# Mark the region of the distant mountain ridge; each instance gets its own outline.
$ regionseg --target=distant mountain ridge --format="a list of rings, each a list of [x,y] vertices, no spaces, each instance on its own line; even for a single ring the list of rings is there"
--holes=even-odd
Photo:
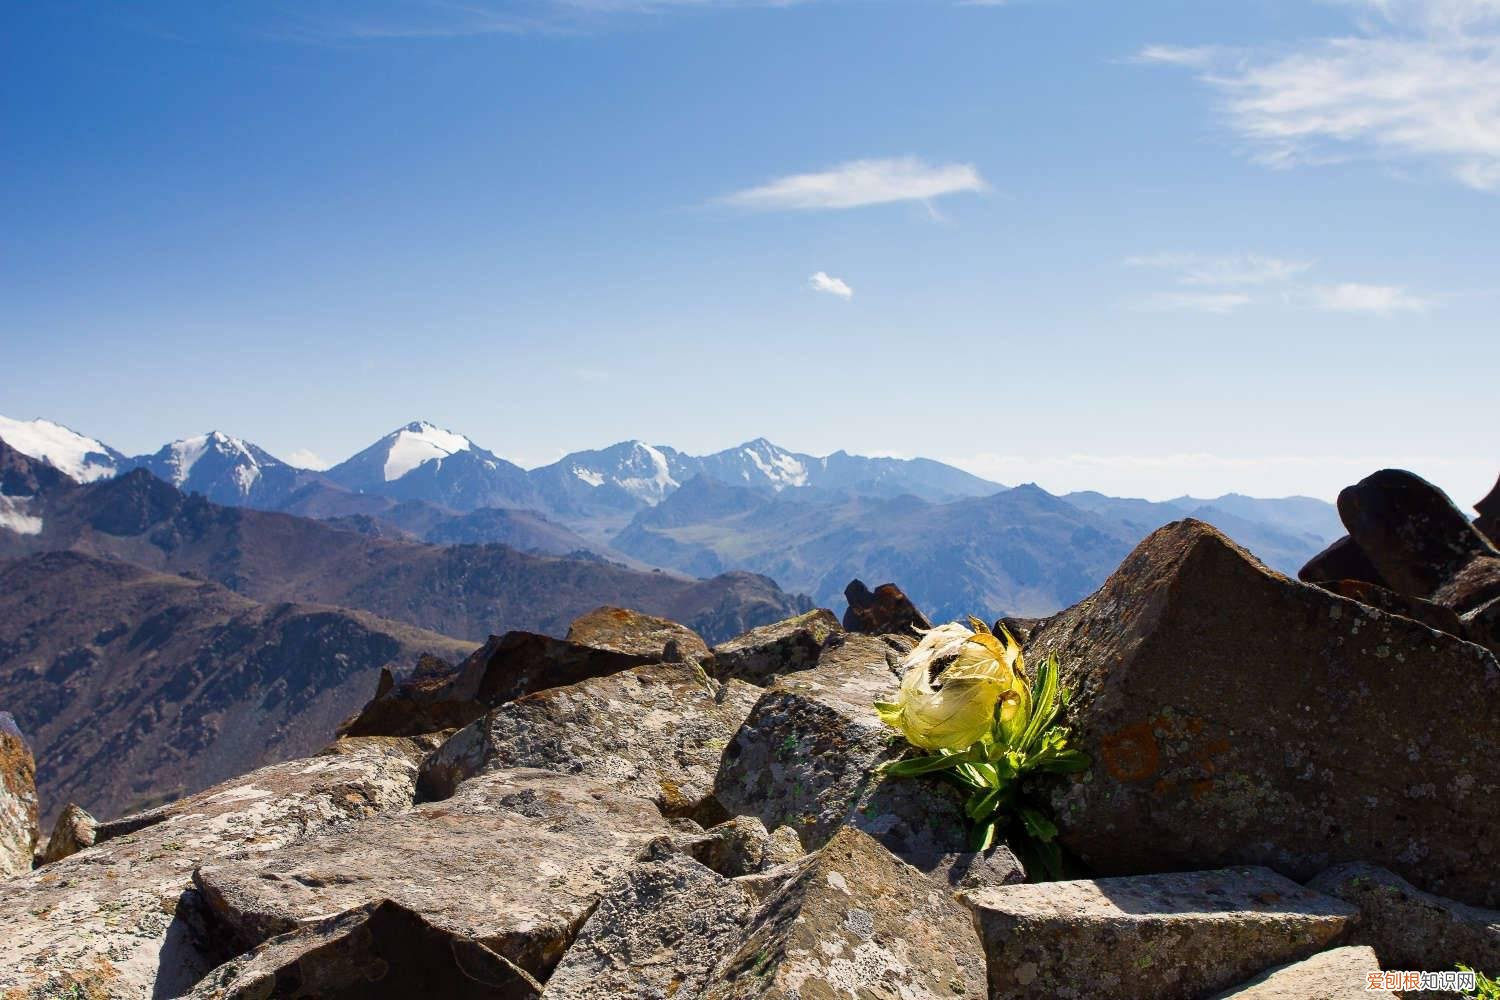
[[[713,641],[809,609],[806,599],[784,593],[769,579],[740,571],[703,581],[660,572],[646,572],[600,559],[533,555],[499,544],[434,545],[371,535],[298,516],[216,504],[199,495],[187,495],[142,469],[82,486],[58,475],[53,482],[0,439],[0,468],[9,469],[7,480],[40,483],[31,495],[12,497],[35,530],[19,530],[0,523],[0,558],[66,550],[125,560],[161,572],[205,578],[260,602],[295,601],[358,609],[453,637],[481,641],[492,633],[518,628],[561,635],[575,618],[604,604],[624,605],[689,624]]]
[[[850,577],[895,579],[939,618],[982,610],[1037,615],[1068,605],[1099,584],[1103,573],[1149,532],[1172,520],[1193,516],[1218,526],[1277,570],[1291,573],[1343,531],[1333,505],[1305,497],[1259,499],[1233,494],[1211,499],[1185,496],[1158,502],[1079,492],[1056,498],[1033,486],[1009,488],[933,460],[853,456],[841,450],[823,458],[789,451],[763,438],[702,457],[636,440],[569,455],[529,472],[453,432],[419,420],[405,425],[323,473],[292,469],[252,445],[217,434],[175,443],[150,460],[125,460],[222,503],[325,519],[330,526],[371,539],[456,545],[498,542],[533,554],[601,559],[638,568],[660,567],[699,576],[748,570],[836,607]],[[0,516],[30,529],[37,523],[25,500],[0,500]]]

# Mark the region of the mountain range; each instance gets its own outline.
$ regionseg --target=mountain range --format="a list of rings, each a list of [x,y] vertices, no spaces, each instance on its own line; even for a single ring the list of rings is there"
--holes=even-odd
[[[367,539],[445,545],[499,543],[536,555],[599,558],[632,569],[662,568],[698,576],[743,571],[764,575],[823,604],[835,605],[851,576],[898,580],[916,601],[937,617],[959,616],[977,608],[989,614],[1043,614],[1068,605],[1098,585],[1104,572],[1151,530],[1187,515],[1210,521],[1277,569],[1291,573],[1342,531],[1333,505],[1310,498],[1259,499],[1236,495],[1155,502],[1083,492],[1056,497],[1031,484],[1009,488],[936,461],[855,456],[841,450],[823,458],[789,451],[762,438],[703,457],[635,440],[573,454],[529,471],[457,434],[420,420],[403,426],[326,471],[296,469],[249,443],[216,432],[175,442],[148,456],[125,458],[103,443],[45,421],[4,421],[0,435],[25,454],[98,477],[138,469],[221,504],[300,515]]]

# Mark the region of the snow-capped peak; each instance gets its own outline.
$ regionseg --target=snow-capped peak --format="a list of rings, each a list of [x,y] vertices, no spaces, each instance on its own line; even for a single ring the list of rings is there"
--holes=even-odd
[[[432,460],[445,458],[453,454],[471,449],[473,445],[466,437],[437,427],[423,420],[409,424],[392,435],[383,469],[384,481],[390,482],[400,478],[420,466]]]
[[[227,460],[230,466],[229,474],[233,480],[239,496],[246,497],[262,474],[263,466],[262,457],[269,459],[265,454],[242,440],[218,431],[211,431],[204,434],[178,440],[167,445],[147,465],[158,475],[182,489],[188,483],[194,469],[205,456],[212,454]]]
[[[113,476],[119,469],[120,456],[103,443],[80,434],[62,425],[43,419],[23,421],[0,417],[0,438],[18,451],[34,459],[46,462],[79,482],[88,482]]]
[[[806,486],[809,478],[806,465],[791,453],[779,448],[762,437],[742,445],[741,452],[778,491],[789,486]],[[746,478],[750,478],[747,469]]]

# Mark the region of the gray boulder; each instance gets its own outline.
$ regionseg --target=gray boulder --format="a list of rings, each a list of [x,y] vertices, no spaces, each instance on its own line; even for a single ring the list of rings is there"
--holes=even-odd
[[[1357,913],[1347,903],[1310,891],[1261,867],[1202,872],[990,887],[966,892],[960,897],[974,912],[988,958],[989,1000],[1027,1000],[1038,997],[1073,1000],[1106,996],[1116,1000],[1190,1000],[1241,982],[1266,967],[1311,955],[1336,938]]]
[[[1075,697],[1069,713],[1077,745],[1093,757],[1093,767],[1053,795],[1055,816],[1065,843],[1101,875],[1259,864],[1303,880],[1340,861],[1369,860],[1390,867],[1423,888],[1478,905],[1500,904],[1491,795],[1500,785],[1500,759],[1492,752],[1500,695],[1500,670],[1493,655],[1479,646],[1272,573],[1206,523],[1189,520],[1167,525],[1144,540],[1097,593],[1048,622],[1027,654],[1057,653]]]
[[[750,1000],[756,998],[890,997],[905,1000],[951,1000],[984,995],[985,960],[971,916],[955,901],[949,891],[898,860],[871,837],[851,828],[842,828],[821,850],[805,859],[754,914],[740,943],[719,962],[702,996],[707,1000]]]
[[[572,622],[565,640],[587,647],[641,657],[649,661],[662,661],[668,643],[674,643],[681,656],[701,663],[709,657],[709,650],[703,639],[693,630],[669,620],[618,607],[601,607]]]
[[[665,815],[690,817],[712,824],[727,817],[711,794],[723,751],[753,707],[760,690],[737,680],[717,685],[694,663],[668,663],[643,666],[548,689],[498,707],[448,740],[423,766],[420,788],[425,799],[448,798],[465,778],[499,769],[528,767],[607,778],[632,793],[655,802]]]

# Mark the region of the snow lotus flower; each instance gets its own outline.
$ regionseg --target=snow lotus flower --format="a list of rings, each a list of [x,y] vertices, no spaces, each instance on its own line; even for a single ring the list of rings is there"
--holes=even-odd
[[[927,630],[919,643],[902,662],[903,678],[898,702],[876,704],[880,719],[901,731],[909,743],[926,750],[963,751],[980,742],[993,738],[997,723],[1002,733],[1024,727],[1028,717],[1029,691],[1024,680],[1021,650],[1007,632],[997,638],[981,623],[971,618],[972,630],[956,622]]]

